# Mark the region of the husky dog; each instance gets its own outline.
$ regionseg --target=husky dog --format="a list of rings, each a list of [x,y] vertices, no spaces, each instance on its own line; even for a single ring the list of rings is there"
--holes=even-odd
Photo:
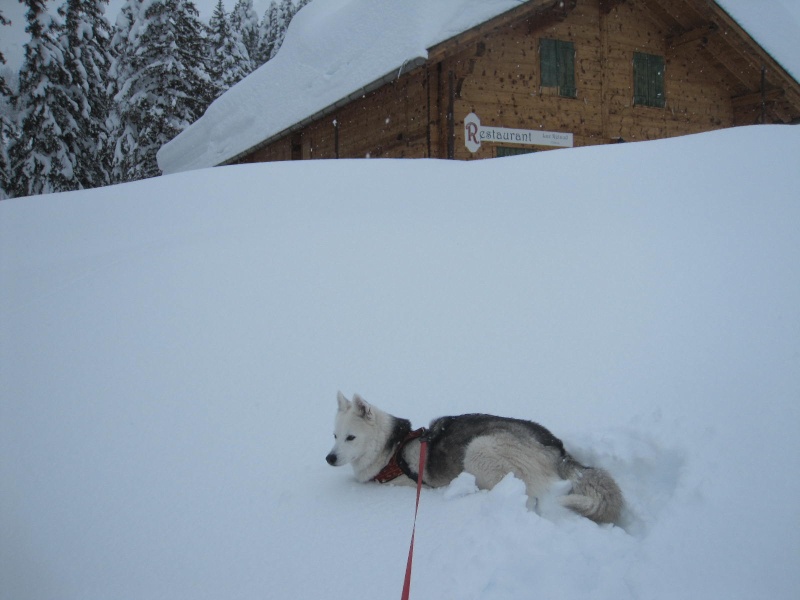
[[[411,421],[395,417],[371,405],[356,394],[350,402],[340,391],[334,432],[335,444],[325,460],[332,466],[351,464],[358,481],[416,485],[421,439],[428,440],[428,450],[423,472],[423,482],[430,487],[446,486],[463,471],[473,474],[480,489],[491,489],[510,472],[525,483],[528,496],[533,505],[561,481],[572,490],[558,498],[560,504],[598,523],[612,523],[618,521],[623,504],[623,496],[618,486],[606,471],[581,465],[565,450],[562,442],[543,426],[530,421],[480,414],[443,417],[433,420],[428,429],[411,430]]]

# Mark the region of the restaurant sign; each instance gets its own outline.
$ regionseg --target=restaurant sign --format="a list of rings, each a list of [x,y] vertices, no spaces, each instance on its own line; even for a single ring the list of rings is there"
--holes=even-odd
[[[482,142],[562,147],[573,147],[573,134],[538,130],[530,130],[483,126],[475,113],[470,113],[465,119],[465,143],[470,152],[474,153],[478,151]]]

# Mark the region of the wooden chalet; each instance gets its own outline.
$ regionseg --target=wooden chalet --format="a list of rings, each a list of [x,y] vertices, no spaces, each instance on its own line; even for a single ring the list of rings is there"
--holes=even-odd
[[[657,139],[735,126],[762,123],[793,123],[800,120],[800,85],[713,0],[533,0],[429,49],[427,60],[367,93],[297,125],[228,162],[251,162],[323,158],[388,157],[485,158],[551,148]]]
[[[215,148],[222,137],[195,137],[192,127],[169,146],[167,162],[179,160],[200,148],[204,155],[185,159],[186,165],[172,170],[227,164],[287,160],[374,157],[480,159],[555,148],[658,139],[742,125],[800,122],[800,84],[713,0],[527,0],[509,8],[427,49],[427,57],[409,61],[385,76],[338,100],[328,99],[310,115],[291,120],[235,148],[214,155],[202,148]],[[213,106],[202,121],[228,119],[235,125],[236,111],[224,105]],[[200,131],[225,131],[225,125],[201,126]]]
[[[533,0],[429,49],[427,60],[411,67],[393,81],[379,82],[365,94],[313,116],[227,162],[251,162],[323,158],[388,157],[485,158],[551,148],[657,139],[735,126],[762,123],[793,123],[800,120],[800,85],[713,0]]]

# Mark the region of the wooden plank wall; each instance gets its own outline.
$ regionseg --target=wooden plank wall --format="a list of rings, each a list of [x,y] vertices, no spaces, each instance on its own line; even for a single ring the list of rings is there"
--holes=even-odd
[[[611,10],[601,10],[601,0],[578,0],[575,8],[561,18],[516,21],[459,48],[456,54],[446,55],[438,63],[424,65],[303,128],[300,133],[290,135],[251,154],[244,161],[290,160],[300,144],[302,158],[425,157],[447,158],[448,134],[454,132],[454,158],[466,160],[496,156],[496,146],[485,143],[475,155],[464,146],[464,117],[474,111],[485,125],[574,133],[575,146],[662,138],[734,126],[734,110],[731,93],[709,55],[688,44],[669,51],[668,28],[644,2],[633,0],[611,3]],[[562,98],[540,85],[539,40],[543,37],[572,41],[575,47],[576,98]],[[666,57],[666,107],[660,108],[633,106],[633,52],[655,53]],[[451,71],[454,84],[454,123],[451,131],[447,121]]]
[[[608,41],[608,70],[609,88],[607,98],[609,117],[605,137],[612,138],[620,137],[628,141],[658,139],[733,126],[733,109],[730,94],[723,84],[712,63],[698,54],[691,45],[674,52],[667,49],[667,32],[657,24],[653,14],[638,4],[622,3],[604,18]],[[632,106],[632,57],[634,52],[644,52],[666,56],[665,86],[666,105],[663,109]]]
[[[428,131],[428,102],[429,91],[427,69],[419,68],[369,93],[303,128],[300,134],[301,159],[362,158],[382,158],[423,157],[428,155],[429,140]],[[242,162],[258,162],[291,159],[290,135],[248,155]]]
[[[361,101],[354,102],[339,111],[337,117],[340,123],[340,156],[355,157],[389,157],[393,158],[426,156],[427,150],[427,83],[424,69],[418,68],[368,95]]]
[[[239,162],[244,163],[267,162],[290,160],[292,159],[292,147],[291,140],[292,136],[290,135],[253,152],[240,160]]]
[[[463,118],[474,111],[485,125],[574,133],[575,146],[655,139],[733,126],[733,109],[729,93],[716,76],[711,64],[693,52],[671,53],[667,52],[667,34],[638,4],[620,3],[607,14],[600,11],[600,0],[580,0],[574,10],[562,21],[540,28],[528,23],[517,23],[483,40],[481,44],[445,61],[445,70],[452,69],[458,74],[460,94],[456,101],[456,159],[486,158],[495,155],[495,149],[488,145],[473,155],[465,148],[463,138]],[[563,98],[540,86],[539,40],[543,37],[574,42],[577,98]],[[665,108],[633,106],[633,52],[643,52],[666,56],[665,84],[667,100]]]

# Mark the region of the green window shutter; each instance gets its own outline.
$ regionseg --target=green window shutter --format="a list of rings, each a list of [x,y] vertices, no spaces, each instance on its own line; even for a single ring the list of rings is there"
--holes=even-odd
[[[544,87],[556,87],[559,85],[558,76],[558,58],[556,44],[556,40],[548,39],[540,39],[540,53],[541,85]]]
[[[647,55],[640,53],[634,53],[633,63],[634,79],[634,105],[647,105],[648,89],[648,79],[647,74],[648,66]]]
[[[560,96],[571,97],[576,97],[575,74],[575,50],[573,42],[558,42],[559,87]]]
[[[569,97],[576,97],[575,74],[575,52],[574,43],[551,39],[542,38],[540,44],[541,86],[558,88],[560,96]]]
[[[641,53],[634,53],[633,65],[634,69],[634,105],[649,106],[663,108],[665,104],[665,89],[664,85],[665,63],[664,57],[656,55]]]

